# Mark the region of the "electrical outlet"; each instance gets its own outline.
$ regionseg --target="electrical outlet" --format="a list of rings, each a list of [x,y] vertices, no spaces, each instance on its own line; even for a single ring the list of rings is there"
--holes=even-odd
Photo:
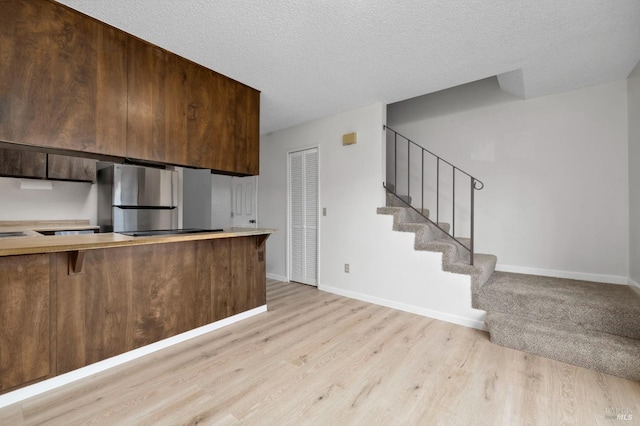
[[[327,209],[326,207],[322,209],[322,214],[323,216],[327,216]]]
[[[350,272],[349,269],[349,264],[345,264],[344,267],[344,269],[345,273],[349,273]]]

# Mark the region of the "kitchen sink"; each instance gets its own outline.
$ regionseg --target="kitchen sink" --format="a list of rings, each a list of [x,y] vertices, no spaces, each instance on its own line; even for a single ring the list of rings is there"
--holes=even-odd
[[[10,232],[0,232],[0,238],[11,237],[23,237],[30,236],[26,233],[21,231],[14,231]]]
[[[199,233],[203,233],[222,232],[224,229],[207,229],[189,228],[184,229],[154,230],[135,231],[119,232],[121,234],[129,236],[138,237],[151,236],[174,235],[190,234]]]

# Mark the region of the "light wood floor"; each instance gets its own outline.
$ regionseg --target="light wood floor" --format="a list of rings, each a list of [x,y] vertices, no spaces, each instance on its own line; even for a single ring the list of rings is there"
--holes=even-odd
[[[494,345],[483,332],[318,291],[313,287],[271,281],[268,285],[268,312],[23,402],[0,410],[0,425],[36,424],[57,425],[96,424],[122,425],[237,424],[284,425],[316,424],[321,425],[437,425],[553,425],[640,424],[640,383],[630,381]],[[613,410],[625,410],[633,416],[631,422],[604,419]]]

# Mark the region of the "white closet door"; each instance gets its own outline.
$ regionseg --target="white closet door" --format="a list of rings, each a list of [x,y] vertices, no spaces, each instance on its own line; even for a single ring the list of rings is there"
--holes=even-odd
[[[290,222],[289,242],[290,252],[290,280],[316,286],[317,284],[318,210],[318,150],[314,148],[289,154]]]

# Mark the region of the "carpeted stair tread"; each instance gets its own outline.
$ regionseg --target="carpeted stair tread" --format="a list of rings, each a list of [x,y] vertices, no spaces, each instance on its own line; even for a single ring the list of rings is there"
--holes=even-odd
[[[397,228],[399,224],[404,223],[428,223],[428,212],[427,210],[426,215],[422,215],[417,211],[410,208],[402,207],[381,207],[376,210],[378,214],[394,215],[394,230],[398,230]]]
[[[377,214],[381,214],[392,215],[404,209],[404,207],[384,206],[386,207],[381,207],[377,208]]]
[[[402,222],[397,225],[398,231],[407,232],[418,232],[422,231],[426,228],[430,227],[434,227],[434,224],[425,220],[424,222]],[[439,223],[438,226],[446,231],[448,230],[450,224],[444,223]]]
[[[426,222],[420,223],[411,222],[399,223],[397,227],[397,231],[404,232],[419,232],[423,230],[424,228],[429,226],[429,223],[425,221]]]
[[[397,195],[388,191],[386,194],[386,205],[394,207],[409,207],[411,204],[411,197],[404,195]]]
[[[568,325],[555,323],[546,323],[518,316],[495,312],[488,312],[485,321],[490,331],[490,338],[492,342],[504,346],[583,367],[626,378],[631,380],[640,381],[640,340],[589,330],[572,327]]]
[[[472,279],[471,283],[472,285],[472,296],[480,289],[494,272],[497,261],[497,257],[495,255],[479,253],[474,253],[474,264],[470,265],[467,261],[458,261],[448,264],[443,264],[443,270],[450,272],[467,275],[471,275]]]
[[[590,330],[623,336],[640,340],[640,297],[629,286],[519,274],[503,272],[495,272],[478,294],[478,306],[485,311],[516,315],[539,321],[570,325]]]
[[[469,252],[463,248],[453,240],[449,238],[442,238],[429,242],[424,249],[429,251],[440,252],[443,254],[443,265],[447,264],[451,264],[458,261],[462,261],[468,264],[470,257]]]

